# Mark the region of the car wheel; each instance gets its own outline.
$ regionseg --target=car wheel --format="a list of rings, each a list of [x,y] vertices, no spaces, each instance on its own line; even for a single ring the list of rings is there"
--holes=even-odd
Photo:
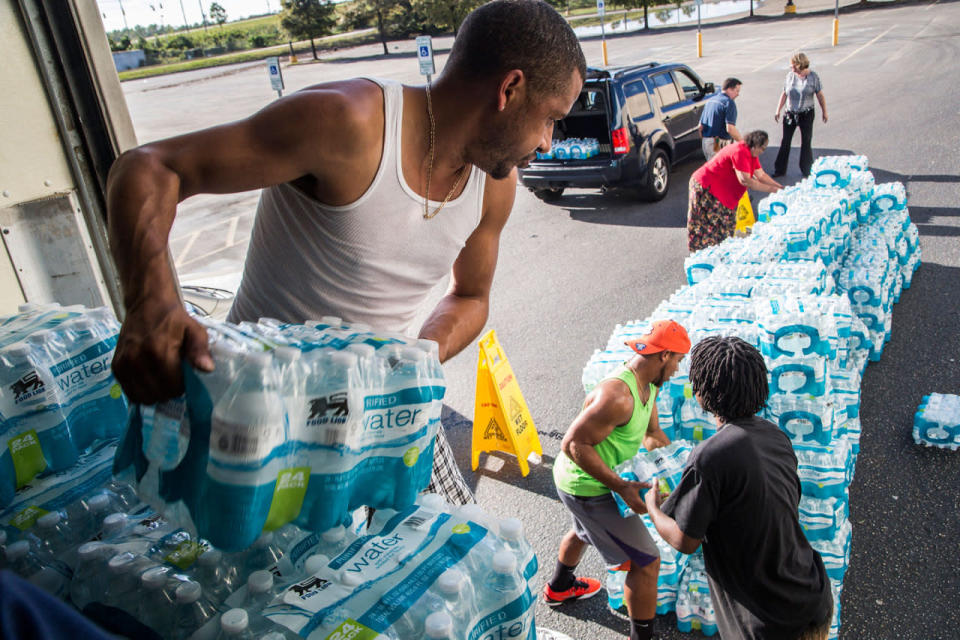
[[[534,189],[533,192],[536,197],[546,202],[555,202],[560,199],[564,191],[563,186],[554,188]]]
[[[664,150],[658,148],[653,151],[647,166],[647,171],[643,185],[641,187],[641,195],[645,200],[652,201],[658,201],[663,199],[666,195],[669,188],[670,178],[670,162]]]

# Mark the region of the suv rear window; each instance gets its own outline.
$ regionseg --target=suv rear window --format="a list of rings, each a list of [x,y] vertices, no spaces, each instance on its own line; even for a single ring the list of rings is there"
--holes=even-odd
[[[594,113],[605,113],[606,107],[605,87],[601,86],[594,87],[596,88],[585,87],[571,109],[569,115],[580,115]]]
[[[682,99],[673,77],[672,72],[665,72],[650,76],[660,107],[666,107],[680,102]]]

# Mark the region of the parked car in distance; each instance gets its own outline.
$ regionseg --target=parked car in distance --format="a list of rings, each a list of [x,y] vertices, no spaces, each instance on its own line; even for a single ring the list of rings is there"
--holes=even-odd
[[[620,67],[589,68],[581,94],[568,115],[557,123],[554,132],[554,147],[545,157],[541,154],[520,172],[521,183],[546,202],[558,199],[567,187],[596,188],[628,187],[637,189],[644,200],[659,201],[669,192],[671,166],[689,157],[702,154],[699,120],[705,101],[717,93],[713,83],[705,82],[687,65],[675,63],[665,64],[651,63]],[[591,141],[578,151],[578,142],[564,144],[575,139]]]

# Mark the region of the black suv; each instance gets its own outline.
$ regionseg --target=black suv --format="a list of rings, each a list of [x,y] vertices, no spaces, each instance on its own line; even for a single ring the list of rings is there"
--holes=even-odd
[[[693,70],[682,64],[651,63],[624,67],[589,68],[582,92],[568,115],[555,126],[554,141],[572,138],[593,138],[599,141],[599,153],[585,159],[536,159],[520,171],[521,183],[547,202],[559,198],[566,187],[605,187],[623,186],[637,188],[646,200],[659,201],[667,194],[671,166],[689,156],[701,153],[699,119],[704,103],[716,90],[713,83],[703,82]]]

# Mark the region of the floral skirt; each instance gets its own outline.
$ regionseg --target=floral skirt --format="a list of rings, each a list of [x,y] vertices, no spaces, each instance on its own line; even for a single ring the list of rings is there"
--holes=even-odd
[[[698,182],[691,178],[689,185],[689,204],[687,220],[689,250],[693,252],[708,246],[718,244],[727,238],[734,235],[736,224],[736,212],[726,207],[711,193]]]

